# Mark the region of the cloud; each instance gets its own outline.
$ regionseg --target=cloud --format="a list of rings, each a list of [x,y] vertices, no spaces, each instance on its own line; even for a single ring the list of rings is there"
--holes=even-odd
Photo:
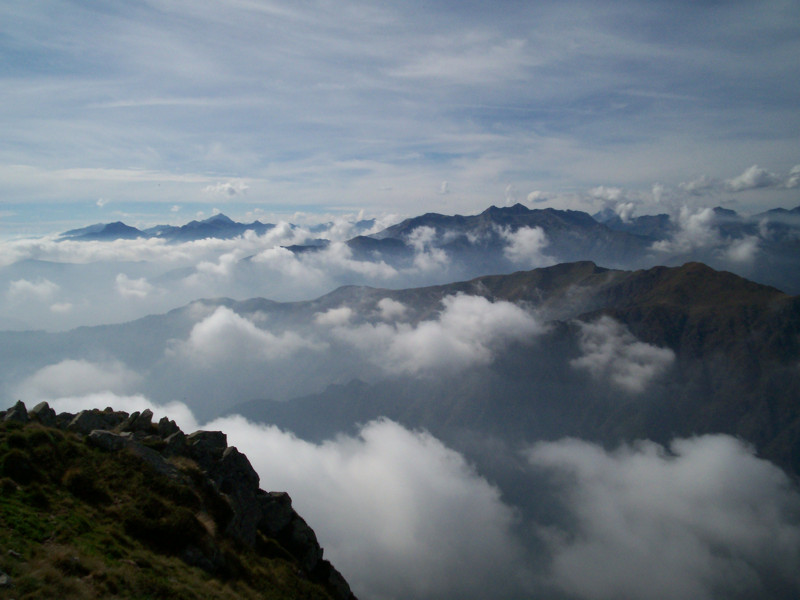
[[[753,165],[737,176],[724,182],[725,189],[732,192],[738,192],[761,188],[774,187],[780,184],[781,180],[779,176],[755,165]]]
[[[315,444],[272,426],[252,423],[237,415],[200,423],[186,405],[176,402],[159,405],[140,395],[98,391],[58,397],[49,402],[58,412],[109,406],[130,412],[152,408],[156,419],[166,414],[188,433],[200,428],[226,432],[228,443],[246,454],[259,475],[262,489],[290,492],[294,506],[315,531],[328,559],[341,570],[360,598],[573,598],[580,600],[635,598],[650,600],[754,598],[795,598],[800,585],[800,493],[780,468],[756,457],[751,447],[729,436],[714,435],[674,440],[667,448],[645,440],[611,450],[577,439],[538,442],[522,449],[521,473],[535,476],[538,485],[528,488],[537,505],[553,508],[545,511],[505,503],[502,490],[492,484],[461,455],[427,432],[410,430],[385,418],[364,424],[355,435],[343,435]]]
[[[449,183],[446,181],[442,181],[439,188],[438,193],[441,195],[445,195],[450,193],[449,187]]]
[[[68,302],[62,302],[60,303],[55,303],[50,306],[50,311],[54,313],[61,314],[66,314],[72,311],[73,307],[73,304]]]
[[[677,219],[678,229],[671,238],[655,242],[652,247],[656,251],[668,253],[686,253],[705,248],[710,248],[720,244],[719,233],[714,229],[715,217],[713,209],[705,208],[695,211],[684,205],[680,209]]]
[[[520,79],[524,76],[525,68],[530,64],[531,58],[527,51],[525,39],[490,40],[483,36],[466,36],[458,35],[442,41],[442,46],[437,45],[420,54],[420,58],[409,62],[404,66],[393,71],[393,75],[404,78],[425,79],[461,85],[491,85],[506,80]]]
[[[337,308],[333,308],[321,313],[314,314],[314,323],[327,327],[344,326],[349,324],[354,314],[352,309],[348,307],[341,307]]]
[[[383,298],[377,303],[377,307],[381,319],[385,321],[394,321],[403,318],[407,312],[407,307],[402,303],[389,298]]]
[[[726,257],[731,261],[741,264],[751,264],[755,259],[759,251],[759,245],[760,241],[757,236],[746,236],[739,239],[732,241],[726,251]]]
[[[177,355],[200,365],[209,365],[271,361],[287,358],[301,350],[322,350],[325,345],[305,339],[295,332],[285,332],[277,335],[258,327],[252,322],[226,307],[218,307],[211,315],[194,325],[187,340],[175,342],[169,350],[169,354]]]
[[[414,268],[421,272],[426,273],[443,270],[450,264],[450,259],[445,251],[436,247],[437,233],[433,227],[427,226],[420,226],[413,229],[406,237],[406,242],[415,249]]]
[[[27,403],[70,396],[82,396],[97,392],[128,393],[135,390],[142,377],[119,362],[96,363],[85,360],[73,360],[69,359],[42,368],[19,384],[15,393]]]
[[[550,243],[543,229],[539,227],[522,227],[514,231],[507,229],[501,231],[502,237],[507,241],[507,245],[504,249],[504,255],[513,262],[526,268],[536,268],[551,264],[555,261],[541,251]]]
[[[253,425],[238,417],[216,421],[208,426],[228,432],[229,441],[248,455],[263,484],[271,489],[290,490],[296,508],[314,528],[328,557],[347,577],[359,598],[496,598],[519,588],[521,549],[512,533],[516,513],[501,501],[500,492],[472,469],[464,458],[425,432],[412,432],[387,419],[366,424],[355,437],[341,436],[318,445],[306,442],[273,427]]]
[[[495,353],[513,342],[525,342],[545,331],[544,327],[531,315],[510,302],[493,302],[477,296],[456,295],[447,297],[442,301],[443,309],[437,319],[423,321],[415,325],[400,323],[365,324],[355,327],[340,327],[331,331],[337,338],[364,352],[365,358],[391,373],[427,374],[442,370],[456,371],[474,366],[490,364],[494,359]]]
[[[622,189],[617,187],[610,187],[601,185],[589,190],[589,195],[593,198],[610,202],[618,202],[624,197],[624,193]]]
[[[230,180],[232,181],[222,182],[207,186],[203,188],[203,192],[210,195],[231,197],[247,193],[249,186],[241,180]]]
[[[789,189],[800,187],[800,165],[795,165],[790,171],[786,179],[785,183],[785,187]]]
[[[548,194],[542,191],[536,190],[531,192],[527,196],[527,202],[532,203],[541,203],[546,202],[549,198]]]
[[[636,204],[633,202],[618,202],[614,209],[617,214],[624,223],[628,223],[631,219],[636,208]]]
[[[720,435],[673,441],[668,450],[648,441],[610,452],[590,443],[572,439],[535,444],[527,453],[531,465],[561,474],[561,495],[572,514],[571,526],[542,529],[552,554],[550,577],[553,584],[571,596],[588,600],[611,598],[638,598],[644,600],[783,597],[796,595],[800,577],[796,567],[800,560],[800,498],[782,471],[770,463],[756,458],[752,450],[736,439]]]
[[[660,348],[637,340],[624,325],[606,315],[596,321],[589,323],[577,321],[580,328],[579,344],[583,355],[570,361],[570,365],[575,369],[588,371],[595,379],[608,382],[629,393],[642,393],[651,381],[665,372],[675,360],[674,352],[668,348]]]
[[[717,188],[720,185],[718,181],[705,175],[703,175],[693,180],[680,184],[679,187],[685,191],[692,195],[699,196],[703,195]]]
[[[504,190],[505,204],[508,206],[510,206],[517,203],[519,194],[518,189],[512,184],[508,184]]]
[[[44,278],[40,278],[34,281],[23,279],[16,280],[10,282],[7,294],[8,298],[13,301],[23,301],[28,300],[49,301],[59,291],[60,287],[56,284]]]
[[[146,298],[154,289],[152,285],[144,278],[131,279],[126,275],[121,273],[116,276],[116,288],[119,294],[125,297],[134,298]]]
[[[105,198],[101,198],[97,200],[96,204],[99,208],[103,208],[104,207],[108,204],[108,200],[104,199]]]

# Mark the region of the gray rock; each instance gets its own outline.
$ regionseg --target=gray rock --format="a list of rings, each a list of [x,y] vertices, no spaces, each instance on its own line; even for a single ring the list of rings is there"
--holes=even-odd
[[[259,496],[259,502],[261,506],[262,518],[257,527],[270,537],[274,537],[289,525],[295,514],[289,494],[285,492],[269,492]]]
[[[93,445],[108,451],[118,451],[128,446],[131,442],[129,436],[122,435],[106,430],[92,430],[88,436],[88,442]]]
[[[5,413],[3,421],[8,422],[17,422],[25,424],[29,421],[29,416],[25,405],[22,401],[18,401],[15,405]]]
[[[209,473],[218,489],[227,496],[234,514],[226,529],[226,533],[238,540],[250,546],[254,544],[258,524],[263,516],[258,496],[259,477],[246,456],[233,447],[227,447],[223,453],[222,458]]]
[[[129,415],[117,428],[121,431],[134,431],[133,427],[136,421],[139,417],[141,413],[139,411],[135,411]]]
[[[14,588],[13,583],[11,577],[7,574],[3,572],[0,572],[0,589]]]
[[[88,434],[88,442],[97,447],[113,452],[126,450],[151,466],[157,472],[175,480],[183,480],[184,476],[175,466],[170,463],[156,450],[143,446],[134,440],[130,432],[117,433],[105,430],[94,430]]]
[[[174,420],[170,420],[165,416],[160,419],[157,426],[158,435],[166,439],[170,436],[180,431],[179,427],[177,425]]]
[[[29,417],[33,420],[35,420],[48,427],[57,427],[58,423],[55,411],[51,408],[47,402],[41,402],[29,411]]]
[[[186,441],[190,449],[191,456],[200,464],[202,468],[208,470],[212,468],[213,463],[220,460],[227,446],[227,437],[223,432],[217,431],[197,431],[186,436]]]
[[[187,448],[186,436],[180,429],[165,438],[166,445],[164,449],[163,453],[168,456],[185,455]]]
[[[298,559],[302,567],[309,573],[314,569],[322,558],[323,554],[323,550],[319,545],[314,531],[308,525],[302,517],[296,514],[289,527],[286,541],[290,552]]]
[[[127,413],[121,412],[110,412],[100,411],[96,410],[84,410],[77,414],[69,423],[66,428],[70,431],[88,435],[92,431],[97,429],[106,430],[111,430],[115,428],[127,417]]]

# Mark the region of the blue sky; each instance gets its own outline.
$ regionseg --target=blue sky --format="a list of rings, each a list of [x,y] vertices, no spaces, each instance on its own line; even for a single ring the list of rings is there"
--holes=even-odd
[[[240,220],[295,214],[471,213],[509,202],[593,211],[611,202],[630,201],[644,214],[686,203],[728,206],[744,212],[800,205],[800,2],[768,0],[757,2],[395,2],[382,4],[348,1],[273,2],[264,0],[79,2],[2,0],[0,27],[0,235],[61,231],[69,226],[119,219],[137,225],[184,221],[220,210]]]

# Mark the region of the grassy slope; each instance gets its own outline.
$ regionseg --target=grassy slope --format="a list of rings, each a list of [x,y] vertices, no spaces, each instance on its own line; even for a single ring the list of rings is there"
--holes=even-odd
[[[242,548],[214,533],[219,522],[225,518],[224,509],[197,486],[177,484],[153,472],[144,463],[122,452],[108,453],[85,444],[79,436],[34,424],[23,427],[12,422],[0,425],[0,569],[11,577],[13,588],[0,589],[0,598],[73,598],[168,599],[329,598],[323,589],[299,576],[297,563],[273,540],[261,538],[254,551]],[[223,553],[225,567],[212,574],[184,563],[179,556],[189,544],[206,548],[212,547]],[[198,468],[185,458],[178,466],[190,476]]]

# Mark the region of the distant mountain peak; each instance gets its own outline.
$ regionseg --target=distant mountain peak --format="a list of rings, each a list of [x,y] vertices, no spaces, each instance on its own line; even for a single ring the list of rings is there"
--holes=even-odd
[[[495,214],[502,214],[511,215],[526,214],[532,211],[521,203],[517,203],[512,206],[506,207],[498,207],[493,205],[486,209],[482,214],[492,215]]]
[[[216,223],[233,224],[234,221],[222,213],[218,213],[202,221],[204,223]]]

